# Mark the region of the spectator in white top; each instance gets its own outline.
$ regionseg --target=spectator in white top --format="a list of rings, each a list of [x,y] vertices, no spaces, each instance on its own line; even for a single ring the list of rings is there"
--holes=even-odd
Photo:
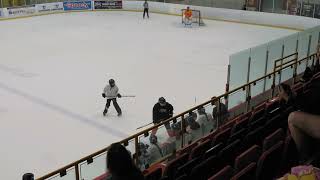
[[[104,89],[102,95],[105,98],[107,98],[107,101],[104,112],[103,113],[104,117],[106,115],[110,106],[111,101],[112,101],[115,108],[118,114],[118,116],[121,116],[122,112],[121,109],[118,104],[116,98],[121,98],[121,96],[118,92],[119,90],[117,86],[116,87],[115,82],[112,78],[111,80],[110,78],[109,83]]]
[[[143,18],[145,18],[145,14],[147,14],[148,19],[149,17],[149,6],[147,0],[145,0],[144,5],[143,3],[144,10],[143,14]]]
[[[156,135],[152,135],[151,133],[150,138],[150,145],[149,149],[150,163],[151,164],[157,161],[163,157],[163,153],[161,148],[160,146],[162,145],[159,145],[158,140]]]
[[[203,107],[199,107],[198,110],[198,115],[199,113],[197,120],[196,120],[200,125],[202,133],[203,136],[207,134],[211,131],[213,131],[216,127],[216,121],[213,121],[212,115],[210,113],[206,113],[205,108]]]

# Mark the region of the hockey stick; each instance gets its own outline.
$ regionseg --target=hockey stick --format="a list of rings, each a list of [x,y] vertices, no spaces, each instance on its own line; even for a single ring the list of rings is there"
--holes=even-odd
[[[150,123],[149,123],[145,125],[141,126],[135,129],[137,129],[137,130],[147,126],[153,124],[152,122]]]
[[[134,95],[123,95],[120,97],[137,97]],[[106,98],[117,98],[117,96],[106,96]]]

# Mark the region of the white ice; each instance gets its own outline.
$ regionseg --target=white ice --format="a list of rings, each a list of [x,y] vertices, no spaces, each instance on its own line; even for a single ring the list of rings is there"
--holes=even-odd
[[[0,130],[0,170],[0,179],[17,180],[26,172],[33,172],[38,177],[50,172],[103,148],[136,132],[136,128],[151,122],[151,111],[159,96],[164,96],[175,108],[175,113],[179,113],[195,105],[200,103],[224,92],[229,54],[294,33],[295,31],[275,28],[217,21],[205,20],[206,26],[202,27],[184,28],[179,17],[166,15],[152,14],[150,19],[142,20],[142,13],[124,12],[84,12],[51,15],[0,22],[0,117],[1,121]],[[113,107],[107,117],[101,116],[106,101],[101,97],[101,93],[109,78],[114,78],[123,95],[136,95],[136,98],[123,98],[118,101],[123,110],[123,116],[118,118]]]

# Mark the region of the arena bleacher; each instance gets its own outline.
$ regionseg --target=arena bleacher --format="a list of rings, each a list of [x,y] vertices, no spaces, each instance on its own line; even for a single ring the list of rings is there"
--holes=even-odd
[[[299,161],[296,147],[288,129],[287,121],[289,113],[292,111],[292,107],[281,109],[278,98],[276,98],[264,102],[257,106],[253,110],[232,119],[218,130],[202,138],[186,147],[178,152],[175,158],[165,163],[161,163],[157,164],[145,171],[146,180],[154,180],[158,179],[165,180],[185,180],[189,179],[206,180],[219,180],[230,179],[234,180],[238,179],[245,180],[253,179],[262,180],[269,180],[283,175],[290,170],[291,167],[299,165]],[[307,96],[311,91],[316,89],[310,89],[313,83],[320,82],[320,73],[318,72],[313,76],[312,80],[306,83],[298,83],[293,86],[294,91],[298,96],[302,95]],[[307,163],[315,166],[319,166],[319,155],[315,155]]]

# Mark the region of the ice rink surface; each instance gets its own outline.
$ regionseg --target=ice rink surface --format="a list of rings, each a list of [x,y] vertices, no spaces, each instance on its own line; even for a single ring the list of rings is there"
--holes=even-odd
[[[136,128],[151,122],[151,111],[159,96],[164,96],[175,108],[175,113],[179,113],[216,95],[223,94],[226,82],[228,59],[231,54],[296,32],[291,30],[218,21],[204,20],[206,26],[201,27],[185,28],[181,24],[181,17],[156,14],[151,14],[151,18],[143,20],[141,13],[127,12],[83,12],[51,15],[5,21],[0,21],[0,117],[1,121],[0,132],[0,160],[0,179],[13,180],[21,179],[22,173],[33,172],[38,177],[50,172],[103,148],[136,132]],[[109,78],[114,78],[122,95],[136,95],[136,98],[122,98],[118,100],[123,112],[123,117],[117,117],[113,106],[106,117],[101,116],[106,101],[100,95]]]

